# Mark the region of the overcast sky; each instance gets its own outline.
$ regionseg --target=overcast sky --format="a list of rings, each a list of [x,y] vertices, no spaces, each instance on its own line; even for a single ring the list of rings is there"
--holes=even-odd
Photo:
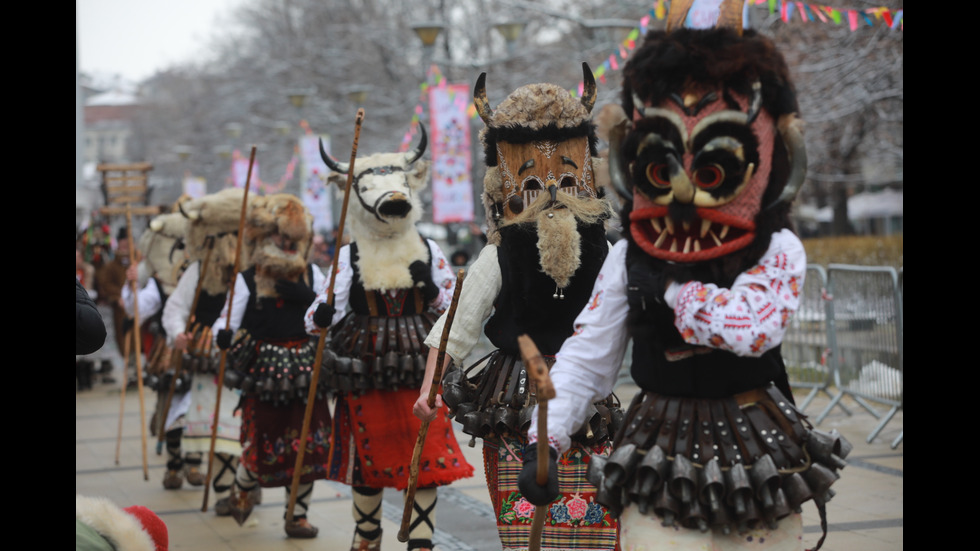
[[[151,76],[158,70],[204,56],[218,18],[227,19],[227,12],[244,1],[236,0],[76,0],[76,45],[79,67],[83,72],[117,74],[136,82]]]

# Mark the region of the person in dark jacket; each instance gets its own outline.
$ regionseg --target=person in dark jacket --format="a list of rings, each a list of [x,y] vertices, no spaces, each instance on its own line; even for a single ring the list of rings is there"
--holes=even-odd
[[[104,345],[107,333],[103,319],[94,301],[76,277],[76,355],[90,354],[98,350]]]

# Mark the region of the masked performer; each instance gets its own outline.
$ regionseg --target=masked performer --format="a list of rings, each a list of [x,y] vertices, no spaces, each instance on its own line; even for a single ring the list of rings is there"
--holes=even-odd
[[[812,499],[817,505],[826,531],[824,507],[850,446],[839,434],[815,431],[794,405],[779,348],[790,318],[798,307],[806,265],[804,248],[791,228],[788,211],[805,174],[805,156],[795,95],[786,64],[770,40],[741,26],[742,2],[721,5],[718,28],[683,28],[690,2],[673,3],[666,31],[652,31],[625,67],[620,124],[611,133],[610,178],[624,202],[623,217],[626,238],[614,246],[600,271],[589,305],[576,320],[577,333],[564,343],[551,374],[557,397],[549,403],[549,435],[538,435],[533,422],[528,439],[546,438],[556,452],[567,449],[578,422],[576,411],[611,388],[630,337],[633,343],[631,374],[640,390],[629,408],[609,459],[594,457],[588,471],[599,492],[598,500],[621,515],[621,542],[625,550],[642,544],[644,549],[802,549],[801,503]],[[520,485],[532,502],[547,502],[553,493],[535,483],[533,462],[525,462]]]
[[[312,217],[298,198],[287,193],[260,197],[249,197],[244,238],[252,266],[237,274],[229,318],[229,305],[226,301],[214,326],[217,346],[227,350],[233,373],[226,373],[225,383],[241,390],[242,397],[241,445],[243,449],[231,502],[231,514],[242,525],[255,504],[247,495],[257,487],[285,487],[287,510],[305,412],[316,346],[306,333],[303,316],[317,291],[327,285],[321,269],[309,262],[313,234]],[[314,538],[319,531],[306,518],[315,479],[323,479],[326,472],[326,453],[330,435],[330,416],[326,396],[321,393],[316,396],[307,438],[293,517],[285,523],[286,535],[296,538]]]
[[[441,248],[432,240],[423,238],[414,226],[421,216],[421,204],[418,193],[427,181],[429,163],[420,159],[426,148],[425,128],[421,126],[421,143],[411,152],[378,154],[356,159],[348,215],[351,243],[339,249],[333,306],[322,293],[308,310],[308,329],[314,334],[330,326],[329,349],[323,361],[337,398],[329,478],[352,486],[355,527],[352,550],[381,549],[381,507],[384,487],[404,490],[408,485],[413,454],[421,424],[410,412],[423,376],[428,347],[422,342],[439,313],[449,308],[456,279]],[[420,464],[414,508],[408,535],[408,549],[431,549],[437,487],[472,475],[473,467],[466,462],[455,438],[449,418],[444,415],[430,423]],[[331,180],[345,186],[350,165],[337,162],[321,149],[324,161],[335,172]]]
[[[436,407],[446,403],[467,434],[483,439],[484,466],[501,542],[506,551],[527,548],[534,508],[518,490],[517,479],[523,460],[537,451],[527,445],[526,433],[536,399],[518,347],[518,335],[529,334],[550,366],[562,342],[573,333],[573,319],[586,304],[596,276],[609,250],[605,227],[612,210],[595,182],[594,165],[603,162],[596,154],[596,133],[590,115],[597,94],[592,71],[584,63],[585,92],[581,99],[573,98],[564,88],[551,84],[534,84],[518,88],[495,109],[490,108],[485,92],[485,73],[475,86],[475,104],[487,126],[481,134],[487,165],[483,197],[488,219],[488,243],[468,272],[447,345],[447,370],[441,398],[437,396]],[[550,503],[541,541],[541,549],[615,549],[617,544],[617,521],[594,499],[595,491],[585,478],[589,456],[608,454],[612,433],[623,412],[610,390],[581,408],[583,425],[563,454],[557,472],[559,494]],[[426,378],[414,410],[423,420],[435,414],[428,406],[429,384],[436,365],[436,353],[430,349]],[[483,325],[487,337],[497,349],[464,371],[456,368],[465,361],[477,343]],[[438,347],[445,319],[439,320],[425,341],[432,347]]]
[[[224,305],[234,268],[238,226],[244,194],[242,189],[232,188],[181,203],[179,209],[188,226],[183,242],[189,264],[163,309],[163,324],[176,357],[171,362],[180,373],[167,415],[165,439],[168,456],[172,460],[183,452],[188,471],[187,480],[193,485],[204,484],[205,459],[210,452],[210,444],[218,390],[219,350],[212,346],[212,327]],[[238,396],[222,396],[215,435],[215,473],[212,480],[215,513],[220,516],[230,515],[230,493],[242,448],[240,443],[241,419],[234,414]],[[160,386],[162,392],[169,394],[170,383],[164,378]],[[260,501],[260,494],[258,488],[250,497],[256,503]],[[246,256],[239,263],[247,268],[249,262]]]

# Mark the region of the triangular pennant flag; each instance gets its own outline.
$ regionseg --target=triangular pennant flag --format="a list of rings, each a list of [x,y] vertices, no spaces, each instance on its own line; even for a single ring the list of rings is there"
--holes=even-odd
[[[903,25],[902,20],[903,22],[903,10],[899,10],[895,13],[891,27],[892,29],[896,29],[901,23]]]
[[[849,25],[852,32],[856,30],[858,25],[857,15],[856,11],[852,10],[848,10],[847,13]]]
[[[820,19],[821,22],[826,23],[829,21],[823,11],[819,7],[813,8],[811,6],[811,15],[815,14],[816,17]]]

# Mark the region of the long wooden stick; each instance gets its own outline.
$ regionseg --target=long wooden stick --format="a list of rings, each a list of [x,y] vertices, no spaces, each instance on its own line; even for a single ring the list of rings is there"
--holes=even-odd
[[[295,508],[305,454],[306,443],[315,402],[324,347],[328,330],[324,327],[320,332],[309,387],[308,395],[296,458],[287,507],[286,518],[286,523],[293,522]],[[334,305],[334,284],[338,270],[338,260],[343,238],[345,221],[353,178],[361,126],[365,115],[364,108],[359,108],[356,114],[354,136],[342,207],[339,220],[337,238],[335,246],[330,279],[327,292],[327,304]]]
[[[128,331],[124,334],[122,357],[123,355],[123,364],[122,385],[120,395],[120,412],[119,417],[117,439],[115,460],[115,464],[119,465],[120,450],[121,444],[126,388],[128,381],[128,366],[130,351],[130,344],[132,336],[132,331]]]
[[[397,538],[400,542],[408,542],[411,516],[414,507],[421,456],[430,421],[422,421],[413,453],[412,461],[410,467],[410,477],[406,492],[402,519]],[[435,370],[432,377],[427,402],[430,409],[435,408],[435,399],[441,384],[443,364],[445,362],[446,348],[458,301],[465,274],[465,270],[459,269],[453,296],[445,321],[436,360]]]
[[[133,300],[133,335],[133,349],[135,357],[138,395],[140,408],[140,423],[144,480],[149,481],[147,453],[147,428],[146,424],[145,403],[143,391],[141,336],[137,282],[135,279],[129,283]],[[129,266],[135,265],[135,246],[132,233],[132,216],[130,205],[126,204],[127,237],[129,245]],[[124,379],[122,383],[122,392],[125,393],[128,380]]]
[[[253,145],[250,155],[249,166],[245,183],[240,215],[234,265],[229,286],[229,294],[227,300],[227,313],[225,329],[230,329],[235,288],[240,267],[241,254],[250,183],[257,148]],[[217,378],[217,384],[214,414],[212,418],[212,427],[208,460],[208,465],[204,485],[204,493],[201,511],[206,512],[208,507],[210,480],[211,482],[216,440],[216,435],[219,422],[221,397],[224,384],[224,377],[227,354],[227,349],[222,349],[220,353],[219,372]]]
[[[531,338],[525,334],[518,337],[522,357],[529,374],[535,382],[538,411],[538,438],[536,446],[538,454],[536,481],[539,486],[547,486],[548,479],[549,451],[547,421],[547,411],[548,401],[555,397],[555,390],[551,381],[547,364]],[[540,505],[535,508],[529,539],[528,551],[539,551],[545,517],[548,511],[548,505]]]
[[[174,374],[171,380],[159,423],[157,449],[158,455],[165,438],[166,419],[169,413],[176,390],[176,384],[182,370],[182,358],[183,354],[178,351],[173,351],[174,356],[171,360],[171,364],[174,368]],[[185,333],[190,332],[195,320],[195,314],[201,292],[205,272],[208,268],[214,245],[215,236],[208,236],[206,239],[208,243],[208,249],[205,257],[199,269],[199,275],[189,314],[185,326]]]

